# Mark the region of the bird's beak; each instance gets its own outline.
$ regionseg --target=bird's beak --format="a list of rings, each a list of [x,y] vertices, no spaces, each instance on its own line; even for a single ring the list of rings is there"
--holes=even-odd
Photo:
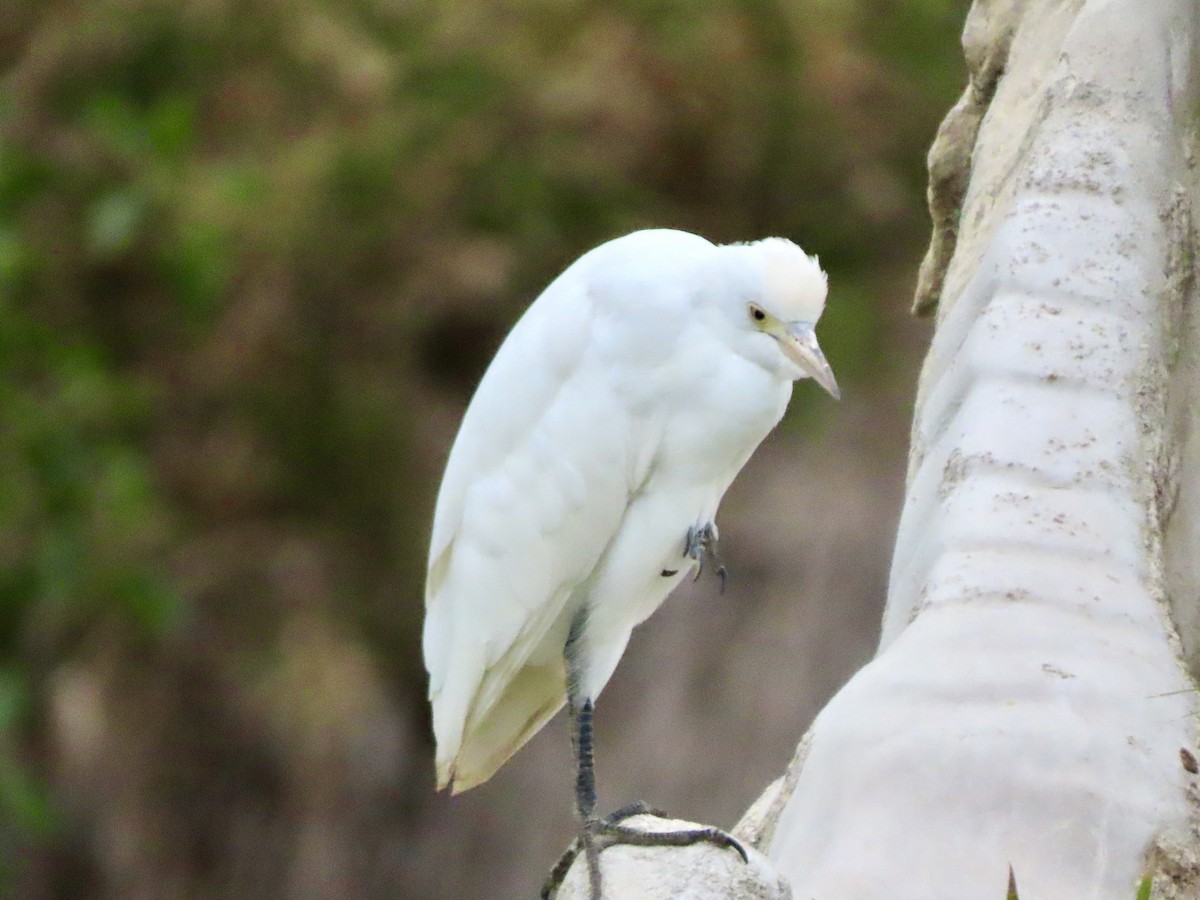
[[[813,324],[798,322],[788,325],[779,340],[784,354],[836,399],[840,399],[840,392],[834,375],[818,343]]]

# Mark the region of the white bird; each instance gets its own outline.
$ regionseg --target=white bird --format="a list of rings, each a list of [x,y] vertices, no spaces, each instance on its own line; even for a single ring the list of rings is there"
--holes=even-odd
[[[652,613],[686,574],[716,556],[715,516],[722,496],[758,444],[781,421],[795,380],[810,376],[836,398],[839,390],[813,331],[826,303],[827,280],[817,261],[785,238],[722,246],[681,231],[648,230],[607,242],[576,260],[534,301],[503,342],[468,407],[448,460],[436,505],[428,570],[423,648],[430,684],[438,786],[459,793],[485,781],[568,702],[578,771],[576,797],[581,837],[554,872],[558,879],[580,849],[587,854],[593,897],[599,897],[598,842],[676,844],[705,840],[742,850],[733,839],[715,829],[651,836],[618,823],[633,807],[605,820],[595,816],[591,723],[593,703],[610,678],[635,627]]]

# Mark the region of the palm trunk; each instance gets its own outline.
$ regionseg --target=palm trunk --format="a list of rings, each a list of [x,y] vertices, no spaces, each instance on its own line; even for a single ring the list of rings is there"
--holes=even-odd
[[[1194,764],[1196,706],[1187,669],[1200,651],[1200,463],[1191,420],[1200,387],[1200,342],[1194,315],[1194,142],[1199,96],[1196,51],[1200,9],[1193,0],[976,0],[963,37],[972,83],[944,123],[930,156],[934,240],[918,285],[917,310],[937,309],[937,330],[922,374],[912,437],[908,483],[878,655],[832,700],[815,721],[774,814],[767,814],[769,855],[801,897],[1000,899],[1012,868],[1022,897],[1133,899],[1143,878],[1188,846],[1196,859]],[[1189,883],[1182,896],[1200,896],[1196,869],[1176,872]]]

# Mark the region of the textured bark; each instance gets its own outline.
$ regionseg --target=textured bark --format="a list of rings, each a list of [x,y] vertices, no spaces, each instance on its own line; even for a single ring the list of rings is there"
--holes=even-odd
[[[1143,876],[1156,870],[1159,895],[1197,896],[1193,787],[1180,750],[1195,748],[1195,701],[1183,654],[1196,667],[1198,606],[1196,455],[1190,413],[1197,374],[1194,321],[1193,142],[1198,94],[1195,59],[1198,10],[1191,0],[975,3],[965,35],[974,86],[981,72],[999,72],[992,94],[971,91],[949,116],[931,156],[931,206],[939,227],[922,273],[918,307],[939,303],[936,334],[922,374],[913,432],[906,503],[899,530],[879,653],[819,714],[775,828],[769,855],[803,898],[1001,897],[1011,864],[1022,896],[1132,898]]]

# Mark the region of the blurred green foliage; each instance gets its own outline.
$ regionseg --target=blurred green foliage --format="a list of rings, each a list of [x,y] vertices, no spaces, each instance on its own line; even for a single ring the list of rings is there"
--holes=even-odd
[[[44,790],[19,763],[19,734],[30,726],[37,682],[68,649],[75,635],[105,618],[123,621],[130,632],[155,634],[177,615],[179,600],[154,558],[169,536],[166,511],[153,488],[148,461],[137,440],[150,412],[144,390],[113,364],[108,350],[78,330],[58,327],[38,309],[43,289],[62,275],[59,248],[36,240],[27,214],[56,187],[61,174],[8,141],[0,147],[0,411],[0,458],[4,464],[0,488],[0,747],[5,763],[0,781],[0,820],[17,829],[45,829],[50,819]],[[103,214],[90,217],[89,231],[110,245],[125,213],[108,202],[109,194],[97,203]],[[1,846],[11,843],[13,835],[0,833]]]
[[[889,348],[879,304],[902,309],[910,285],[897,282],[925,243],[923,151],[963,79],[957,44],[964,0],[767,0],[403,3],[386,0],[7,0],[0,28],[0,577],[0,855],[54,837],[53,673],[65,664],[112,652],[132,670],[149,659],[235,658],[233,683],[263,667],[283,622],[302,605],[363,641],[420,729],[423,689],[417,639],[425,520],[447,427],[508,323],[554,273],[589,245],[650,224],[691,229],[723,242],[784,233],[821,255],[835,287],[822,339],[843,383],[887,372]],[[272,554],[298,539],[329,576],[306,593],[268,598]]]

